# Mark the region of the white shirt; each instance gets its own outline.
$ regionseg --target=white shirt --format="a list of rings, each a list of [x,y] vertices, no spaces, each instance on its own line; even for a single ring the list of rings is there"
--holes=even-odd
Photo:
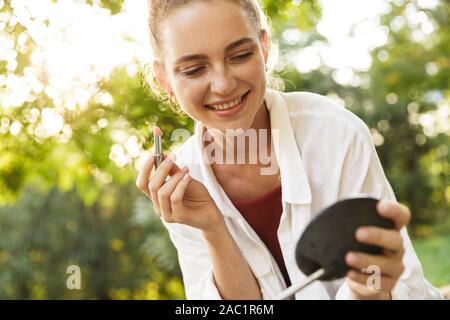
[[[367,126],[355,115],[329,98],[316,94],[305,92],[285,93],[267,89],[265,99],[270,115],[273,143],[280,170],[282,191],[282,205],[283,209],[277,234],[288,274],[293,285],[307,278],[296,265],[294,252],[297,241],[312,218],[322,209],[341,199],[365,195],[380,199],[395,200],[395,195],[383,171]],[[178,166],[189,166],[191,176],[204,184],[224,216],[228,228],[258,281],[263,299],[272,299],[287,286],[275,260],[265,245],[233,204],[217,181],[211,168],[202,157],[202,140],[203,124],[197,121],[194,135],[175,151]],[[222,299],[215,284],[209,252],[201,231],[190,226],[173,223],[163,222],[177,251],[187,299]],[[441,298],[441,293],[424,279],[422,269],[405,228],[401,231],[405,249],[404,262],[405,270],[391,293],[393,299],[424,299]],[[317,281],[295,295],[295,299],[351,299],[350,290],[344,279],[327,282]]]

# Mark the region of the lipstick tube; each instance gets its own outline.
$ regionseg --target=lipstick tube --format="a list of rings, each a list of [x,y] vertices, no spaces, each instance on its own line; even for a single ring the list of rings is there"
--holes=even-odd
[[[153,128],[154,143],[154,147],[155,165],[155,169],[159,166],[162,161],[163,156],[162,153],[162,142],[161,131],[159,127],[155,126]]]

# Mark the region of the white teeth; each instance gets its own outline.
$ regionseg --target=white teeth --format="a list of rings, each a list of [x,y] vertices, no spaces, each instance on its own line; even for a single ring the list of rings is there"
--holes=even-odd
[[[240,98],[230,103],[222,105],[215,105],[213,106],[209,105],[209,107],[211,107],[217,110],[224,110],[232,108],[236,106],[241,102],[242,98],[241,96]]]

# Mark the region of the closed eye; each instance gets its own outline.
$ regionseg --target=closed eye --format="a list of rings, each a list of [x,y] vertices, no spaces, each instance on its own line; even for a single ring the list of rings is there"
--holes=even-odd
[[[190,77],[199,75],[202,71],[204,68],[205,67],[201,67],[199,68],[195,68],[185,71],[182,72],[183,75],[186,76]]]
[[[201,74],[205,68],[206,67],[197,67],[199,68],[194,68],[186,70],[182,72],[183,75],[189,77],[195,77]],[[237,55],[229,59],[232,61],[235,62],[244,62],[248,60],[253,54],[253,52],[248,52],[246,53]]]
[[[253,55],[253,53],[252,52],[249,52],[235,56],[230,59],[233,61],[238,61],[238,62],[242,61],[246,61],[249,57]]]

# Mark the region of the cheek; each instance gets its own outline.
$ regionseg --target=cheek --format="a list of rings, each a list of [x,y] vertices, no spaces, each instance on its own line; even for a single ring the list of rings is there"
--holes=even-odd
[[[192,107],[192,105],[197,105],[201,102],[202,96],[204,93],[205,87],[204,82],[196,80],[187,79],[185,80],[179,80],[175,82],[175,91],[180,103],[181,103],[187,107]]]
[[[179,102],[181,107],[186,114],[193,119],[198,120],[201,113],[204,112],[204,108],[202,107],[203,101],[207,86],[205,85],[205,81],[187,79],[185,80],[180,80],[175,82],[174,90]]]
[[[239,72],[239,77],[249,83],[251,83],[255,90],[261,87],[261,84],[265,84],[266,75],[265,66],[263,62],[258,59],[254,59],[256,60],[251,61],[241,68],[239,69],[238,74]]]

